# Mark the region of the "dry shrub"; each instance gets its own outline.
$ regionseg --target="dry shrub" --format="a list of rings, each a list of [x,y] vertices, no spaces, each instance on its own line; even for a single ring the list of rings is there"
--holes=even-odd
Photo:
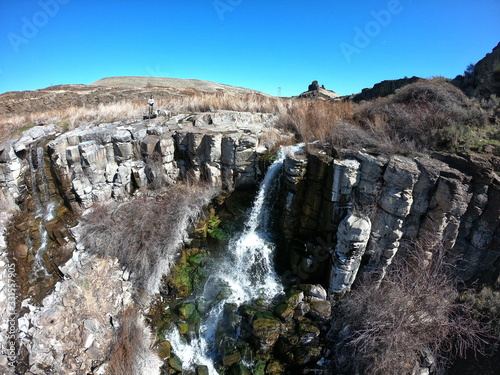
[[[388,139],[402,149],[412,149],[416,151],[446,149],[461,147],[470,147],[471,137],[476,129],[484,127],[486,120],[485,116],[477,104],[467,98],[463,92],[443,79],[434,79],[432,80],[424,80],[408,85],[397,91],[395,95],[387,98],[382,98],[362,104],[354,115],[355,120],[366,130],[378,135],[379,137]]]
[[[287,131],[292,131],[302,141],[308,142],[319,141],[323,143],[332,143],[333,145],[342,146],[349,144],[351,138],[346,133],[350,132],[363,131],[353,125],[351,125],[355,104],[348,102],[335,102],[320,100],[312,101],[295,99],[280,109],[280,117],[277,125]]]
[[[455,302],[458,295],[454,281],[450,277],[443,259],[445,250],[440,246],[428,247],[422,243],[413,245],[406,259],[398,259],[377,288],[377,283],[364,282],[340,303],[340,324],[344,327],[348,327],[349,333],[338,354],[338,358],[346,358],[346,350],[352,368],[367,374],[402,375],[411,373],[422,360],[422,353],[426,352],[436,359],[436,371],[444,367],[453,356],[464,356],[468,350],[480,351],[488,335],[486,327],[475,318],[471,306]]]
[[[162,275],[169,270],[173,258],[181,243],[190,224],[197,219],[203,206],[207,204],[214,194],[214,190],[208,186],[196,185],[188,185],[179,183],[168,190],[164,195],[152,198],[144,196],[122,203],[113,202],[106,204],[96,205],[91,212],[82,217],[81,235],[85,247],[89,252],[106,257],[116,257],[124,269],[130,271],[130,276],[134,286],[137,290],[152,293],[156,292]]]
[[[116,342],[111,351],[107,368],[107,372],[111,375],[125,375],[123,374],[134,375],[144,374],[150,375],[159,373],[159,368],[162,363],[153,353],[151,349],[152,342],[150,333],[145,326],[136,307],[130,306],[122,312],[120,331],[117,337]]]

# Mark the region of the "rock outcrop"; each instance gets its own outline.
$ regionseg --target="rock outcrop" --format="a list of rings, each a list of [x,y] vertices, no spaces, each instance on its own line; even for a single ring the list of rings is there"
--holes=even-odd
[[[0,236],[0,292],[0,311],[4,317],[15,310],[19,330],[17,359],[23,363],[22,371],[29,374],[43,374],[48,368],[58,373],[104,373],[96,365],[106,360],[117,331],[120,312],[131,303],[130,277],[114,259],[96,259],[83,251],[73,251],[78,242],[61,217],[63,211],[83,212],[98,202],[130,199],[135,192],[144,188],[154,189],[183,180],[204,181],[220,189],[232,190],[239,187],[254,186],[261,176],[260,156],[268,152],[259,139],[266,127],[276,120],[273,114],[222,112],[177,116],[163,122],[115,123],[84,127],[58,134],[53,125],[39,126],[24,133],[23,137],[0,145],[0,185],[2,214],[0,218],[5,225],[18,211],[26,216],[14,227],[21,239],[12,254],[20,264],[12,274],[8,274],[7,245],[5,238],[7,226],[2,224]],[[28,281],[10,309],[7,304],[8,282],[14,275]],[[1,324],[0,329],[0,343],[5,346],[9,324]],[[2,355],[1,369],[9,374],[6,357]],[[160,368],[153,354],[144,353],[152,357],[146,361]],[[32,294],[36,294],[36,301],[22,300]]]
[[[366,101],[375,99],[381,97],[385,97],[393,94],[399,89],[409,84],[422,80],[423,79],[418,77],[414,76],[410,78],[404,78],[393,80],[385,80],[375,84],[372,88],[364,88],[361,93],[359,93],[350,97],[351,100],[357,103],[366,100]]]
[[[100,201],[129,199],[143,188],[153,189],[180,181],[203,181],[227,191],[255,185],[262,175],[261,156],[269,152],[260,136],[277,119],[272,114],[222,112],[175,116],[163,122],[143,122],[102,124],[59,133],[51,125],[33,128],[19,139],[0,145],[0,187],[3,221],[9,220],[16,210],[29,213],[33,222],[16,225],[16,230],[31,239],[14,247],[12,256],[30,266],[39,265],[30,289],[48,272],[58,281],[54,290],[39,306],[26,303],[19,321],[20,341],[27,350],[26,370],[33,374],[42,373],[46,367],[58,370],[65,366],[75,373],[83,369],[87,371],[105,355],[115,328],[91,307],[102,304],[106,310],[120,312],[129,301],[129,278],[114,261],[80,257],[71,245],[73,235],[57,217],[61,209],[82,212]],[[500,182],[497,165],[484,156],[437,153],[430,156],[411,157],[374,155],[364,151],[343,150],[334,158],[319,150],[286,156],[275,223],[284,243],[279,258],[294,275],[307,284],[300,287],[270,315],[258,314],[248,320],[248,333],[264,353],[279,345],[284,355],[293,354],[293,362],[301,366],[319,360],[321,351],[320,326],[331,318],[331,307],[326,291],[316,284],[328,285],[330,297],[348,292],[359,275],[374,276],[380,280],[404,243],[422,238],[442,243],[449,257],[456,265],[456,277],[468,283],[480,278],[499,278],[500,251]],[[244,351],[229,344],[225,362],[233,367]],[[6,265],[5,226],[1,228],[0,241],[1,267]],[[2,268],[0,290],[6,292],[5,272]],[[0,311],[6,315],[5,298],[0,298]],[[92,293],[86,288],[87,280],[93,280]],[[70,361],[64,356],[69,350],[73,356]],[[4,323],[0,328],[4,334],[8,328]]]
[[[327,100],[338,100],[341,96],[333,91],[325,89],[324,85],[320,86],[318,81],[313,81],[308,87],[308,91],[304,92],[297,97],[301,98],[316,99]]]
[[[462,75],[457,76],[452,82],[459,87],[468,95],[487,100],[493,95],[500,96],[500,42],[495,48],[482,59],[475,64]]]
[[[287,247],[289,267],[302,280],[329,284],[331,293],[343,293],[348,290],[358,272],[375,274],[381,279],[404,242],[421,238],[441,243],[448,251],[448,256],[457,264],[456,275],[461,280],[471,282],[479,277],[498,278],[498,269],[494,266],[500,257],[500,202],[498,198],[500,180],[488,158],[464,154],[437,154],[412,158],[399,156],[386,157],[371,155],[364,151],[356,152],[347,151],[335,159],[321,153],[291,156],[286,161],[280,203],[280,230]],[[326,260],[331,267],[325,267]]]

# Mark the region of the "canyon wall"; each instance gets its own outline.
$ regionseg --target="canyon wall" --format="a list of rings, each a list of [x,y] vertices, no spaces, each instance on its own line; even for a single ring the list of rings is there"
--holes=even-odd
[[[305,281],[329,283],[330,293],[343,293],[349,290],[360,267],[365,272],[376,273],[381,279],[403,242],[420,239],[442,244],[455,265],[456,276],[465,282],[495,280],[499,277],[500,237],[500,179],[492,163],[485,157],[468,154],[453,154],[437,153],[412,157],[372,155],[363,150],[341,152],[333,158],[320,151],[288,158],[285,162],[284,185],[281,196],[282,213],[279,225],[286,245],[291,269]]]
[[[166,120],[92,125],[60,133],[52,125],[32,128],[20,138],[0,145],[0,193],[2,230],[0,239],[1,283],[0,313],[8,317],[7,292],[7,265],[14,259],[19,276],[27,284],[22,297],[39,297],[37,301],[22,302],[18,300],[20,339],[33,362],[30,373],[43,373],[43,368],[67,366],[64,355],[70,345],[80,348],[71,365],[75,373],[104,357],[115,327],[106,323],[107,317],[92,309],[88,283],[94,273],[114,275],[110,278],[118,296],[109,299],[119,301],[120,306],[112,306],[114,317],[130,302],[129,277],[116,263],[101,263],[93,258],[86,260],[84,249],[79,249],[71,227],[76,224],[72,213],[82,213],[98,201],[126,200],[144,188],[154,189],[180,180],[203,181],[229,192],[235,189],[255,186],[261,178],[271,138],[277,135],[271,126],[276,119],[272,114],[223,112],[181,115]],[[280,263],[303,282],[327,285],[330,295],[340,295],[348,291],[360,273],[374,274],[380,279],[405,242],[423,238],[441,243],[456,266],[456,277],[467,282],[497,280],[500,267],[500,181],[497,163],[483,156],[438,153],[414,156],[384,156],[364,151],[340,151],[333,157],[309,145],[303,152],[286,158],[278,200],[276,222],[283,245],[278,255]],[[47,317],[60,301],[76,319],[61,318],[56,328]],[[7,245],[6,239],[9,219],[13,221],[9,228],[27,241]],[[63,346],[58,332],[82,332],[68,338],[70,344]],[[96,283],[92,291],[96,297],[110,285]],[[5,322],[0,328],[3,346],[9,326]],[[79,316],[87,316],[87,326],[78,323]],[[99,339],[92,330],[96,325],[102,328]]]

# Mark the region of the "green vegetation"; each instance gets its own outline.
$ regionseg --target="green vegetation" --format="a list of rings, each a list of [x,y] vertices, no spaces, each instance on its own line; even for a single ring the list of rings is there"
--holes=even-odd
[[[202,268],[208,255],[208,251],[195,248],[190,249],[184,249],[179,260],[172,270],[171,277],[169,282],[178,298],[185,298],[189,296],[197,286],[199,286],[203,279]]]
[[[29,125],[21,126],[19,129],[20,132],[23,132],[33,128],[38,125],[36,124],[31,124],[33,125]]]
[[[216,216],[214,209],[212,209],[209,215],[208,219],[201,221],[196,231],[204,238],[209,237],[218,241],[226,241],[230,239],[230,234],[223,228],[222,221],[217,214]]]
[[[438,78],[431,80],[424,80],[408,85],[397,91],[395,95],[362,104],[354,114],[354,118],[361,127],[385,143],[389,149],[394,148],[396,152],[404,148],[416,151],[469,149],[475,146],[479,138],[487,136],[486,117],[484,112],[477,103],[468,99],[463,92],[444,79]]]

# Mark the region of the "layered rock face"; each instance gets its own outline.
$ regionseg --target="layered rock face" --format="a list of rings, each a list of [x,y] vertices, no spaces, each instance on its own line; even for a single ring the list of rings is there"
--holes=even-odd
[[[185,179],[203,180],[230,190],[235,187],[255,184],[261,172],[257,169],[258,136],[266,122],[271,120],[271,116],[236,113],[220,113],[195,116],[188,118],[174,118],[161,126],[150,125],[146,126],[142,123],[125,126],[115,126],[97,127],[87,131],[69,132],[49,143],[48,148],[55,172],[65,200],[73,207],[77,204],[86,208],[91,206],[93,202],[112,198],[117,199],[129,196],[134,190],[156,183],[171,183],[180,178]]]
[[[268,124],[274,121],[274,115],[227,112],[220,113],[177,116],[161,124],[147,122],[102,124],[97,126],[70,131],[60,135],[42,128],[45,132],[37,137],[28,138],[2,145],[0,161],[0,186],[17,199],[24,183],[24,175],[30,167],[30,144],[39,141],[44,134],[53,138],[43,147],[50,159],[50,167],[58,189],[68,206],[76,210],[90,207],[95,201],[125,198],[137,189],[156,183],[169,184],[180,178],[187,179],[203,180],[230,190],[236,187],[255,184],[260,176],[256,155],[266,152],[265,148],[259,147],[259,136]]]
[[[60,134],[51,126],[33,128],[18,140],[0,146],[0,187],[3,222],[14,211],[16,203],[35,218],[33,225],[18,225],[18,230],[30,236],[31,247],[16,247],[15,258],[33,265],[50,261],[54,269],[71,278],[58,285],[56,292],[43,302],[44,307],[23,306],[29,310],[21,318],[21,342],[30,350],[30,373],[43,373],[42,366],[62,367],[67,364],[64,355],[70,351],[77,353],[70,366],[77,374],[80,368],[88,369],[96,359],[104,356],[104,348],[108,347],[116,328],[92,308],[99,293],[87,294],[87,280],[101,280],[100,290],[114,291],[101,296],[111,305],[105,310],[122,309],[129,299],[129,279],[115,262],[98,262],[94,259],[80,259],[69,244],[71,235],[57,218],[61,201],[77,213],[100,201],[127,199],[143,187],[154,188],[180,180],[200,180],[230,191],[239,187],[254,186],[262,175],[259,165],[260,156],[268,152],[262,140],[268,126],[275,120],[274,115],[228,112],[175,116],[164,122],[115,123],[76,129]],[[457,266],[457,277],[465,281],[473,281],[481,275],[497,278],[500,265],[500,179],[488,159],[466,154],[453,155],[437,153],[427,157],[381,156],[365,152],[345,151],[333,158],[318,151],[286,157],[279,199],[279,229],[285,244],[282,255],[290,270],[305,283],[328,285],[331,296],[346,293],[360,274],[369,273],[381,278],[406,240],[425,238],[442,243]],[[264,348],[273,344],[282,327],[288,333],[291,348],[297,329],[301,337],[316,339],[316,328],[310,326],[284,327],[262,315],[252,326],[252,333]],[[308,295],[306,303],[283,307],[283,317],[308,314],[315,319],[328,319],[330,305],[323,293],[320,298]],[[7,249],[4,225],[0,238],[0,261],[4,260]],[[48,241],[55,242],[58,251],[43,257]],[[50,339],[55,343],[68,342],[49,353]],[[64,338],[59,333],[76,330],[82,334]],[[5,303],[0,299],[0,312],[5,316]],[[59,309],[61,305],[71,312],[70,316]],[[7,327],[1,325],[0,330],[5,334]],[[58,319],[51,322],[49,315]]]
[[[131,301],[129,276],[125,274],[115,260],[88,258],[83,248],[81,252],[73,251],[79,243],[73,231],[66,227],[60,213],[69,208],[74,212],[83,212],[98,201],[130,199],[138,189],[162,187],[181,179],[196,181],[200,180],[230,191],[235,188],[255,185],[260,177],[259,156],[268,151],[260,145],[259,139],[266,131],[266,126],[275,120],[274,115],[228,112],[178,116],[162,122],[114,123],[83,127],[60,134],[54,126],[34,127],[20,138],[0,145],[0,203],[2,208],[0,242],[0,313],[4,318],[15,310],[19,323],[18,343],[23,349],[17,358],[27,365],[22,370],[32,374],[44,373],[44,367],[71,373],[88,373],[96,363],[105,359],[119,323],[110,323]],[[22,295],[18,293],[14,310],[6,305],[8,252],[17,264],[16,273],[24,283]],[[15,212],[23,214],[20,222],[12,226],[19,232],[20,244],[15,252],[8,250],[6,240],[7,222]],[[0,343],[5,347],[9,325],[1,323],[0,330]],[[1,356],[0,368],[8,374],[6,358]],[[27,295],[35,300],[23,300]],[[65,357],[71,352],[71,362]]]
[[[281,197],[281,212],[280,229],[288,247],[290,268],[300,279],[329,284],[329,292],[342,294],[349,290],[358,271],[373,273],[381,279],[404,241],[422,238],[442,243],[457,266],[457,277],[465,281],[471,281],[488,269],[491,277],[498,277],[497,263],[500,256],[500,202],[499,197],[500,179],[487,159],[470,155],[452,155],[436,153],[429,157],[375,156],[362,151],[354,152],[348,151],[334,159],[321,153],[290,157],[285,162],[284,182]]]

